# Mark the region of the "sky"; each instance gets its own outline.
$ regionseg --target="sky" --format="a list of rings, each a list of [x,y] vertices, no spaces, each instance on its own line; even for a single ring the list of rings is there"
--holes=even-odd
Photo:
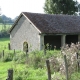
[[[7,16],[8,17],[12,18],[13,19],[17,16],[19,16],[21,12],[27,12],[40,13],[44,13],[44,9],[43,9],[45,1],[46,0],[0,0],[0,3],[1,13]],[[80,2],[80,0],[76,0],[79,2]]]
[[[7,16],[7,17],[16,18],[14,17],[19,16],[20,13],[23,12],[31,12],[40,13],[44,13],[44,10],[43,9],[45,0],[0,0],[1,13]]]

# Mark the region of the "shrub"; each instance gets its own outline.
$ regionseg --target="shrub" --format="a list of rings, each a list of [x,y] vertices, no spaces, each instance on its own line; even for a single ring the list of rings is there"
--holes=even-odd
[[[3,57],[1,53],[1,61],[6,62],[14,60],[13,59],[13,54],[12,53],[8,53],[6,51]]]
[[[24,51],[18,51],[20,52],[16,52],[15,56],[13,57],[13,61],[15,61],[20,64],[21,63],[23,63],[23,65],[26,61],[26,57],[27,59],[26,53],[22,52]]]
[[[70,46],[67,45],[62,47],[62,49],[61,49],[62,58],[65,54],[67,59],[67,65],[68,65],[68,73],[69,73],[69,75],[71,76],[73,72],[73,73],[77,71],[77,62],[78,60],[77,60],[77,56],[76,53],[79,53],[80,56],[80,53],[79,50],[80,50],[80,43],[74,44],[73,42]],[[65,64],[64,64],[64,61],[61,64],[60,70],[63,75],[65,73]],[[64,59],[63,59],[64,60]]]
[[[10,35],[8,32],[8,30],[4,29],[0,31],[0,38],[7,37],[11,36]]]
[[[80,78],[80,73],[76,72],[72,74],[70,80],[79,80]]]
[[[43,68],[44,66],[44,61],[45,63],[44,56],[43,52],[38,51],[34,51],[28,54],[30,55],[27,57],[26,63],[29,64],[29,65],[34,67],[35,68]]]
[[[53,57],[49,58],[50,64],[51,73],[58,72],[59,72],[60,66],[59,67],[59,62],[56,57],[52,56]]]

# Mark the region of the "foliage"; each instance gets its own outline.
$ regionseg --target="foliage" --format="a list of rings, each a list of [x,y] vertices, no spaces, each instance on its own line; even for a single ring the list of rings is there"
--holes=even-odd
[[[39,68],[43,68],[44,66],[45,61],[43,52],[41,51],[42,52],[38,51],[34,51],[30,53],[29,52],[28,58],[27,56],[26,62],[29,66],[33,66],[35,69]]]
[[[71,79],[69,80],[79,80],[80,78],[80,73],[78,72],[76,72],[71,75]]]
[[[9,31],[11,27],[11,25],[6,25],[0,24],[0,38],[7,37],[9,37],[10,36]]]
[[[0,23],[3,23],[3,20],[0,16]]]
[[[78,3],[79,2],[72,0],[46,0],[45,3],[44,9],[46,13],[55,14],[67,14],[71,15],[74,14],[78,9],[78,5],[77,7]]]
[[[47,79],[46,76],[48,75],[45,74],[45,70],[40,69],[40,68],[35,70],[32,68],[27,68],[29,69],[25,68],[24,69],[15,71],[14,74],[18,74],[19,75],[15,75],[14,78],[16,80],[46,80]],[[44,75],[43,76],[43,74],[44,74]]]
[[[13,57],[13,61],[16,61],[16,63],[21,64],[25,64],[26,62],[26,57],[27,59],[26,55],[27,54],[22,51],[16,51]]]
[[[5,24],[9,23],[7,24],[13,24],[14,21],[10,18],[4,15],[1,15],[0,18],[0,23]]]
[[[8,30],[3,29],[5,30],[1,30],[0,35],[0,37],[9,37],[10,35],[8,32]]]
[[[44,51],[37,51],[37,50],[26,54],[25,52],[19,51],[15,51],[15,55],[14,52],[14,50],[8,50],[7,45],[9,43],[9,39],[7,38],[1,38],[0,41],[0,80],[6,80],[7,76],[7,71],[9,68],[13,68],[14,72],[14,80],[47,80],[47,76],[46,63],[45,65],[46,59],[49,59],[50,63],[51,74],[52,80],[65,80],[65,68],[63,56],[66,55],[67,57],[68,67],[68,71],[70,76],[70,80],[79,80],[80,76],[79,77],[80,73],[78,72],[77,71],[76,64],[78,60],[77,61],[75,53],[79,53],[80,56],[80,43],[74,44],[73,42],[72,44],[68,46],[69,45],[64,46],[61,48],[61,52],[57,50],[46,50],[46,54],[44,54]],[[4,48],[5,55],[4,53],[4,58],[2,57],[2,53],[1,49],[2,51]],[[5,46],[1,47],[4,43],[6,47],[5,49],[4,47]]]
[[[2,55],[0,59],[2,62],[6,62],[14,60],[13,59],[13,54],[7,53],[2,57]]]
[[[62,52],[61,50],[62,56],[66,55],[67,57],[67,62],[68,68],[68,72],[70,76],[74,73],[78,71],[77,66],[78,68],[77,63],[79,60],[78,58],[77,60],[77,54],[76,54],[77,52],[80,56],[80,51],[79,53],[80,49],[80,43],[79,42],[75,44],[73,43],[72,42],[70,46],[66,45],[67,46],[62,47]],[[64,75],[65,71],[64,62],[60,65],[62,65],[61,67],[61,71]]]
[[[13,20],[10,18],[4,15],[1,16],[1,17],[3,21],[3,24],[9,23],[13,24]]]
[[[52,79],[50,80],[66,80],[64,75],[62,75],[58,72],[57,72],[52,75]]]

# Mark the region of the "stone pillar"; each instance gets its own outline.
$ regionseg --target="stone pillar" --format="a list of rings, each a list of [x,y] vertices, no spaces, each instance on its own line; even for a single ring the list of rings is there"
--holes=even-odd
[[[43,50],[44,48],[44,35],[40,35],[40,50]]]
[[[61,38],[61,46],[64,46],[66,41],[66,35],[62,35]]]
[[[80,35],[78,35],[78,42],[80,42]]]

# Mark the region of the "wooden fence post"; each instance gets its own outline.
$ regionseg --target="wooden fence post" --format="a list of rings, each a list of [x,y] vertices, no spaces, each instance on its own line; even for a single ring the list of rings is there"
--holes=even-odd
[[[65,65],[66,76],[66,80],[69,80],[68,71],[68,67],[67,62],[66,55],[64,55],[64,59]]]
[[[2,56],[4,59],[4,51],[3,49]]]
[[[49,60],[46,60],[46,64],[48,72],[48,80],[51,80],[51,76],[50,65]]]
[[[44,49],[44,55],[46,55],[46,49]]]
[[[44,55],[46,55],[46,50],[44,45]]]
[[[79,72],[79,63],[77,60],[77,71]],[[77,52],[76,55],[78,61],[78,55],[79,56]]]
[[[13,69],[9,69],[8,72],[8,78],[5,80],[13,80]]]
[[[8,48],[10,51],[10,43],[8,43]]]
[[[15,52],[15,48],[14,51],[14,56],[16,53]]]

